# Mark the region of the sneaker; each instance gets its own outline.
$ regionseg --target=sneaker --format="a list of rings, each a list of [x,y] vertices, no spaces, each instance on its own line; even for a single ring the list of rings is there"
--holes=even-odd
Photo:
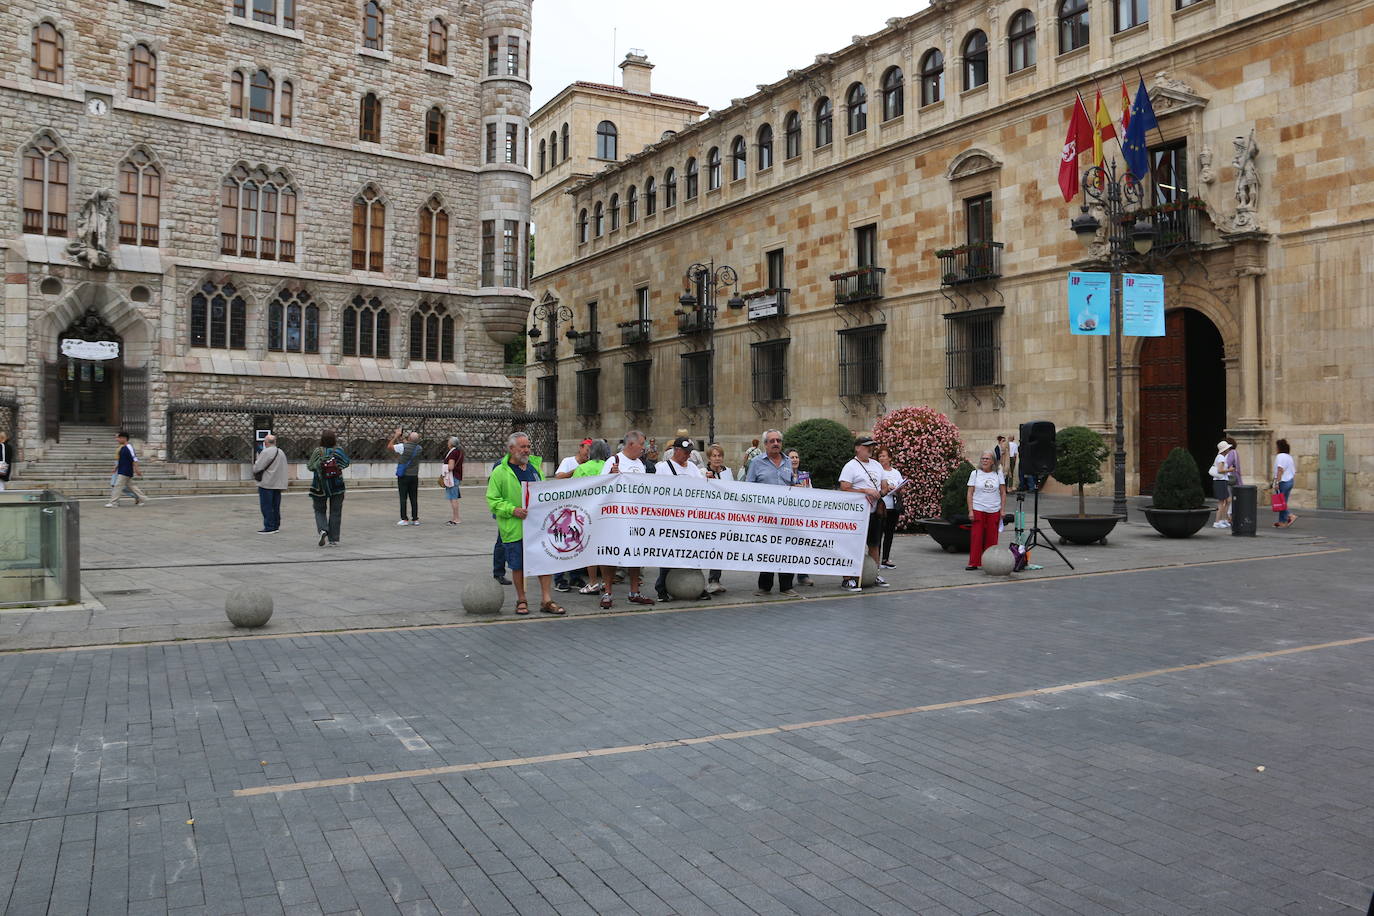
[[[140,507],[149,501],[148,497],[147,498],[139,499],[134,502],[135,507]]]
[[[575,578],[568,580],[571,587],[575,590],[579,590],[587,584],[585,579],[579,578]]]
[[[799,575],[795,584],[805,587],[815,587],[815,583],[808,575]]]
[[[637,593],[631,593],[628,598],[631,603],[641,605],[651,605],[655,604],[655,600]]]
[[[405,519],[400,519],[395,525],[399,527],[407,526],[411,523]]]
[[[448,527],[449,526],[457,527],[460,523],[458,522],[450,520],[445,523]]]
[[[600,600],[599,605],[600,609],[609,609],[613,607],[613,600],[611,595],[603,595]]]
[[[276,529],[264,529],[257,530],[257,533],[261,534],[270,533],[274,533]]]
[[[858,581],[854,579],[845,579],[841,587],[844,591],[857,593],[863,591]]]
[[[879,576],[880,577],[876,577],[876,586],[884,588],[889,587],[889,583],[883,577]]]
[[[564,593],[570,592],[573,590],[571,585],[566,582],[556,582],[553,587],[556,591]]]
[[[410,525],[414,526],[418,526],[420,525],[420,521],[418,519],[415,519],[411,520]]]
[[[1228,529],[1232,527],[1231,522],[1228,520],[1221,522],[1221,527]]]
[[[578,590],[580,594],[587,595],[595,595],[601,593],[603,589],[602,583],[584,585]]]
[[[706,592],[710,594],[715,594],[726,590],[716,581],[711,581],[707,583]]]
[[[880,564],[880,568],[885,569],[893,569],[897,568],[896,565],[887,560],[883,560]]]
[[[324,530],[320,530],[319,535],[318,546],[323,547],[325,546],[328,539],[328,533]]]
[[[793,599],[797,599],[801,598],[801,595],[793,589],[787,589],[780,592],[779,595],[784,598]]]
[[[771,593],[767,590],[760,589],[756,589],[753,594],[758,597],[769,597]]]
[[[339,541],[330,541],[327,546],[333,548],[337,548],[341,545]]]
[[[510,585],[513,583],[506,576],[503,575],[499,576],[494,576],[495,581],[496,581],[502,585]]]
[[[656,592],[657,601],[662,602],[668,602],[674,599],[666,591],[660,590]]]
[[[970,565],[966,565],[965,570],[968,571],[976,571],[981,568],[978,566]]]
[[[103,507],[112,508],[117,508],[118,504],[115,502],[107,502]]]

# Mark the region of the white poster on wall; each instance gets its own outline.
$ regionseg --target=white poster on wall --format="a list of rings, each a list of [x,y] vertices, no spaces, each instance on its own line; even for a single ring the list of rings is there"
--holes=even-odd
[[[91,360],[108,360],[118,358],[120,344],[115,341],[89,341],[70,338],[61,340],[60,351],[63,355],[73,358]]]

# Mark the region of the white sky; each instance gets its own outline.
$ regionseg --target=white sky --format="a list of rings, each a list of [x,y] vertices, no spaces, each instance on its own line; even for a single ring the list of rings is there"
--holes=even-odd
[[[788,69],[801,69],[811,64],[818,53],[832,52],[849,45],[854,34],[870,34],[884,28],[887,18],[909,15],[926,6],[925,0],[846,0],[842,3],[825,3],[818,0],[699,0],[683,3],[651,0],[533,0],[533,111],[571,82],[581,80],[619,85],[621,73],[616,66],[631,47],[645,51],[653,65],[653,92],[690,98],[714,110],[726,107],[731,99],[753,95],[757,84],[769,84],[784,78]]]

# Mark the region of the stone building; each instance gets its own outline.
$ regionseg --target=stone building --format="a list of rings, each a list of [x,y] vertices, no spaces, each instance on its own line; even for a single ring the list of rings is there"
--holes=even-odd
[[[552,228],[541,214],[540,231],[573,234],[573,255],[556,262],[541,257],[531,290],[540,301],[568,306],[577,338],[552,339],[529,374],[532,393],[558,391],[560,436],[616,435],[630,423],[663,432],[686,426],[702,437],[712,420],[732,459],[764,428],[822,415],[863,431],[884,411],[911,403],[942,407],[962,430],[973,454],[1030,418],[1113,431],[1116,367],[1110,338],[1070,336],[1066,272],[1096,265],[1068,226],[1081,201],[1065,204],[1056,177],[1075,92],[1092,108],[1099,90],[1115,121],[1143,78],[1159,122],[1147,138],[1152,175],[1142,190],[1153,227],[1151,271],[1165,276],[1166,337],[1126,337],[1123,363],[1129,492],[1149,491],[1162,456],[1179,444],[1206,463],[1223,432],[1236,436],[1248,476],[1264,481],[1276,438],[1287,437],[1300,466],[1294,503],[1374,508],[1374,315],[1371,297],[1374,154],[1367,139],[1374,101],[1365,86],[1374,58],[1374,3],[1330,0],[1041,0],[954,1],[899,18],[571,187]],[[711,289],[690,288],[684,274],[692,263],[733,267],[739,279],[715,289],[714,311],[701,308]],[[625,211],[630,187],[659,187],[658,201]]]
[[[127,427],[154,457],[244,460],[252,429],[232,429],[191,455],[185,442],[170,442],[169,422],[189,429],[207,408],[269,404],[303,416],[324,404],[404,417],[418,409],[510,411],[511,385],[503,373],[503,344],[521,332],[528,309],[530,0],[486,0],[462,4],[388,0],[107,0],[95,3],[17,1],[0,21],[0,145],[12,171],[0,188],[0,252],[5,264],[0,396],[8,395],[23,458],[37,458],[81,424]]]

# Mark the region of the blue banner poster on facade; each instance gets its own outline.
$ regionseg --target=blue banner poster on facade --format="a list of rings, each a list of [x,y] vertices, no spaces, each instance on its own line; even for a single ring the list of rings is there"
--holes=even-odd
[[[1122,300],[1123,310],[1122,333],[1128,336],[1165,336],[1164,299],[1164,278],[1160,275],[1127,274],[1123,274]]]
[[[1111,315],[1110,286],[1111,275],[1107,273],[1074,271],[1069,273],[1068,284],[1068,304],[1071,333],[1077,335],[1104,336],[1110,334],[1110,319]]]

